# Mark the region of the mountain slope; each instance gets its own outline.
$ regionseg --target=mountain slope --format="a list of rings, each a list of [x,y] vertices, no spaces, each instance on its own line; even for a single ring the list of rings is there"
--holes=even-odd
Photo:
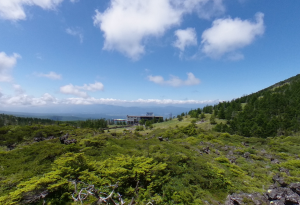
[[[287,135],[299,132],[300,128],[300,74],[293,77],[275,84],[267,88],[252,94],[241,97],[230,102],[222,102],[217,105],[209,107],[205,107],[202,111],[207,112],[207,109],[214,113],[215,116],[221,119],[227,119],[227,125],[221,124],[217,125],[215,129],[218,131],[228,132],[232,134],[237,134],[249,137],[251,136],[262,137],[267,137],[279,135]]]

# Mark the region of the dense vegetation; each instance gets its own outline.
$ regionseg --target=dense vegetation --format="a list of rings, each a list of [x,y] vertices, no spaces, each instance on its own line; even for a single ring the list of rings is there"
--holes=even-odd
[[[221,102],[214,106],[207,106],[202,109],[191,110],[189,114],[194,117],[198,117],[199,114],[204,113],[212,113],[212,125],[214,122],[214,118],[224,119],[228,120],[226,124],[220,124],[216,126],[215,131],[226,132],[233,134],[237,134],[248,137],[252,136],[265,138],[272,136],[291,135],[300,131],[300,75],[296,76],[276,84],[270,87],[253,94],[241,97],[230,102]]]
[[[12,115],[0,114],[0,127],[4,126],[13,125],[23,125],[40,124],[53,124],[55,121],[48,119],[35,118],[27,117],[17,117]]]
[[[71,125],[83,128],[90,128],[94,129],[107,128],[107,126],[108,122],[104,119],[88,119],[84,121],[67,121],[66,123]]]
[[[223,204],[227,195],[234,193],[262,193],[267,191],[269,186],[274,183],[274,176],[282,178],[286,184],[300,181],[300,147],[299,122],[299,90],[300,86],[299,75],[293,78],[261,91],[229,102],[223,102],[213,106],[207,106],[202,109],[190,110],[189,115],[183,113],[176,118],[157,124],[153,122],[144,122],[145,126],[138,126],[125,129],[121,127],[110,132],[98,129],[106,125],[104,120],[89,120],[85,122],[63,122],[42,123],[6,124],[0,128],[0,204],[44,204],[51,205],[80,204],[76,190],[82,190],[87,193],[87,187],[95,187],[93,193],[110,194],[113,186],[116,192],[112,195],[114,200],[118,201],[120,196],[128,204],[171,204],[193,205],[200,204],[207,204],[216,205]],[[93,204],[98,200],[90,195],[84,200],[83,204]],[[61,139],[66,136],[71,139],[69,144]],[[245,199],[244,204],[252,204]],[[10,116],[12,122],[16,119]]]
[[[106,185],[120,183],[117,190],[123,197],[128,204],[134,196],[136,203],[141,204],[151,202],[155,204],[203,204],[207,201],[212,204],[223,202],[228,194],[235,192],[263,192],[272,182],[272,176],[279,172],[280,167],[289,168],[290,176],[281,173],[287,182],[300,181],[299,163],[300,137],[252,138],[247,138],[236,135],[222,134],[203,130],[193,123],[187,126],[163,129],[155,129],[143,137],[139,132],[113,135],[106,133],[97,133],[92,129],[76,128],[64,125],[40,125],[39,130],[51,130],[58,132],[57,136],[69,133],[71,137],[77,139],[77,144],[66,145],[60,143],[58,138],[37,142],[28,140],[9,152],[3,145],[0,154],[0,204],[11,204],[26,203],[35,196],[46,190],[48,194],[45,199],[47,204],[70,204],[74,203],[71,196],[74,190],[74,185],[70,181],[79,180],[105,190]],[[7,128],[9,132],[17,128],[21,131],[27,131],[31,126],[17,127],[12,126]],[[89,197],[84,203],[89,204],[96,199]],[[152,135],[163,137],[168,140],[161,141]],[[41,200],[34,204],[43,204]],[[276,159],[279,164],[272,163]]]

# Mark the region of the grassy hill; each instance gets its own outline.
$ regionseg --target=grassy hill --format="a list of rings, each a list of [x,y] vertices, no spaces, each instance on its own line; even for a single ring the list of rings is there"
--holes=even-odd
[[[300,130],[300,75],[298,75],[278,83],[255,93],[227,102],[220,102],[219,105],[204,107],[201,112],[207,112],[207,110],[217,118],[226,120],[226,123],[219,124],[216,128],[216,131],[229,132],[227,133],[242,135],[248,137],[266,137],[297,134]],[[194,110],[195,113],[198,110]]]
[[[3,146],[0,149],[0,204],[43,204],[43,199],[38,197],[43,193],[47,193],[44,204],[79,204],[71,199],[75,188],[71,181],[81,181],[92,185],[110,194],[111,189],[107,185],[119,183],[116,191],[120,193],[128,205],[134,196],[135,204],[145,204],[149,202],[156,204],[215,204],[224,203],[225,199],[228,194],[239,192],[265,192],[272,183],[272,177],[279,173],[287,183],[300,181],[300,165],[299,161],[300,153],[300,136],[267,138],[248,138],[237,135],[224,134],[212,131],[209,121],[210,116],[207,114],[205,121],[199,124],[191,123],[193,119],[189,116],[181,121],[176,119],[166,122],[154,124],[153,129],[123,134],[123,132],[100,133],[93,129],[76,128],[62,124],[58,125],[39,125],[41,129],[48,130],[47,136],[51,135],[57,138],[37,142],[28,135],[27,140],[10,150]],[[69,138],[78,140],[76,144],[61,144],[59,137],[64,135],[69,132]],[[14,133],[16,127],[12,126],[9,129],[0,130],[1,136]],[[96,200],[94,196],[89,196],[82,204],[90,204]],[[280,168],[289,169],[289,175],[279,172]],[[158,140],[159,135],[163,137],[163,141]],[[117,194],[113,200],[118,201]],[[81,185],[79,190],[85,187]]]
[[[215,205],[224,204],[227,196],[233,193],[269,193],[269,186],[277,187],[300,181],[300,137],[297,126],[292,122],[299,120],[297,109],[299,105],[299,81],[297,76],[292,79],[254,94],[229,102],[223,102],[217,105],[190,111],[189,115],[183,117],[181,121],[177,118],[161,123],[156,123],[146,129],[139,126],[106,130],[96,129],[96,124],[103,121],[92,120],[84,122],[88,128],[62,123],[32,123],[6,125],[0,128],[0,204],[53,204],[57,205],[74,204],[104,204],[104,198],[108,198],[106,204],[120,203],[121,198],[126,204],[180,204],[185,205],[208,204]],[[242,204],[253,204],[246,198],[242,198]],[[270,122],[275,123],[275,127],[271,126]],[[294,115],[289,115],[292,110]],[[15,118],[11,117],[13,123]]]

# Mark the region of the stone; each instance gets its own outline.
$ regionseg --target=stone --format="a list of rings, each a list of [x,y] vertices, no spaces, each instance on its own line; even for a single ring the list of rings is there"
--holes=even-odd
[[[249,152],[245,152],[243,156],[245,157],[243,158],[250,158],[250,154],[251,155]]]
[[[249,144],[245,142],[240,143],[244,146],[249,146]]]
[[[274,175],[272,179],[274,182],[275,184],[276,182],[280,184],[280,186],[284,187],[288,185],[287,184],[284,180],[284,178],[279,175],[281,174],[278,174]]]
[[[300,195],[300,182],[296,183],[291,183],[289,186],[290,189],[299,195]]]
[[[15,144],[7,145],[7,147],[10,151],[11,150],[15,149],[16,145],[16,142]]]
[[[66,140],[65,139],[64,144],[68,145],[73,143],[76,144],[77,142],[77,140],[75,139],[69,139],[71,140]]]
[[[228,196],[225,202],[225,205],[246,205],[245,201],[252,202],[256,205],[260,205],[265,204],[269,201],[267,199],[264,195],[257,193],[250,194],[242,193],[240,194],[233,194]]]
[[[270,186],[266,193],[262,194],[258,193],[248,194],[244,193],[228,195],[225,202],[225,205],[245,205],[249,203],[249,204],[261,205],[265,204],[276,205],[299,205],[300,203],[300,195],[298,194],[300,190],[300,184],[299,182],[297,183],[293,183],[291,184],[287,187],[279,187],[275,185]],[[276,182],[277,182],[280,177],[279,173],[273,177]]]
[[[68,133],[66,134],[61,137],[60,136],[60,140],[61,144],[64,144],[64,141],[68,139],[69,135]]]
[[[285,203],[289,203],[298,204],[300,203],[300,196],[297,194],[293,192],[292,193],[286,194],[285,199]]]
[[[53,136],[48,136],[50,137],[46,138],[46,140],[51,140],[56,138]]]
[[[208,146],[205,148],[203,148],[203,150],[206,154],[210,154],[210,148]]]
[[[69,139],[71,140],[68,139],[69,135],[68,132],[67,134],[61,137],[60,138],[61,145],[62,144],[68,145],[73,143],[76,144],[77,142],[77,140],[75,139]]]
[[[271,158],[271,163],[274,164],[279,164],[281,162],[277,159]]]
[[[289,170],[285,168],[281,167],[279,169],[280,172],[285,172],[289,177],[290,175]]]
[[[43,137],[35,137],[34,140],[36,142],[44,141],[46,139]]]

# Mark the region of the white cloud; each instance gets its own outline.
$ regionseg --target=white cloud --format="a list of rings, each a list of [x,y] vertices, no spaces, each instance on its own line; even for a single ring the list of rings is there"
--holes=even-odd
[[[25,92],[21,86],[17,84],[13,84],[13,88],[16,94],[16,95],[20,95],[25,94]]]
[[[147,99],[127,100],[123,100],[111,98],[98,98],[100,99],[94,98],[70,98],[66,99],[61,102],[62,104],[81,105],[103,104],[118,105],[132,104],[145,105],[149,104],[150,105],[175,105],[194,104],[206,104],[217,103],[220,101],[216,100],[183,100],[163,99]]]
[[[0,93],[0,105],[3,106],[9,107],[18,106],[39,106],[53,104],[57,104],[60,102],[56,98],[47,93],[40,97],[34,97],[26,94],[25,92],[20,85],[14,84],[12,85],[15,92],[15,94],[14,96],[10,96],[6,95]]]
[[[49,104],[57,104],[58,102],[58,100],[52,96],[50,94],[46,93],[42,96],[38,98],[30,96],[25,93],[25,91],[20,85],[16,84],[12,84],[12,86],[15,92],[14,96],[8,96],[0,93],[0,105],[5,106],[37,106]]]
[[[12,81],[12,75],[11,77],[10,72],[15,65],[16,65],[17,61],[17,59],[21,57],[20,55],[15,53],[11,56],[9,56],[5,53],[4,52],[0,52],[0,82],[8,82]]]
[[[80,90],[80,89],[75,86],[71,84],[70,84],[68,85],[67,85],[60,87],[60,92],[64,94],[69,94],[85,98],[89,97],[87,96],[89,95],[85,92]]]
[[[216,100],[184,100],[162,99],[145,99],[129,100],[125,100],[110,98],[95,98],[91,97],[87,98],[83,97],[73,98],[68,98],[60,100],[56,98],[48,93],[43,94],[41,97],[35,97],[28,95],[24,94],[17,94],[14,96],[5,96],[0,91],[0,105],[3,107],[9,107],[13,108],[15,106],[37,106],[35,107],[41,106],[58,105],[56,106],[63,105],[92,105],[99,104],[118,105],[123,106],[130,105],[128,106],[144,105],[142,106],[149,105],[175,105],[198,104],[210,104],[217,103],[220,101]]]
[[[75,29],[67,28],[66,31],[66,33],[73,36],[77,36],[79,39],[81,44],[83,41],[83,35],[81,29],[77,28]]]
[[[13,20],[13,21],[22,20],[26,19],[25,7],[28,6],[36,6],[49,10],[54,9],[64,0],[1,0],[0,3],[0,17],[4,19]]]
[[[96,82],[93,84],[88,84],[90,85],[84,84],[84,86],[76,86],[80,89],[90,91],[103,91],[104,87],[104,85],[100,82]]]
[[[58,80],[62,79],[62,78],[61,74],[58,74],[52,71],[48,73],[35,73],[33,74],[39,77],[44,77],[54,80]]]
[[[238,18],[233,19],[231,18],[222,19],[218,19],[213,22],[212,27],[204,31],[202,35],[202,52],[208,56],[214,58],[219,58],[225,54],[234,52],[250,44],[254,41],[256,37],[263,35],[265,30],[263,18],[264,18],[264,13],[257,13],[255,16],[257,22],[253,22],[248,20],[242,20]],[[231,54],[232,59],[239,59],[243,58],[242,54]]]
[[[178,39],[174,42],[173,46],[178,48],[179,49],[183,52],[187,46],[193,46],[197,45],[197,37],[196,32],[194,28],[188,28],[184,30],[182,30],[180,29],[175,31],[175,35],[177,38]]]
[[[195,10],[196,9],[198,14],[200,18],[209,19],[213,18],[212,17],[220,15],[224,13],[226,9],[225,8],[223,4],[223,0],[207,0],[205,1],[201,1],[201,4],[195,5]],[[196,0],[190,0],[193,1],[198,1]],[[191,6],[194,6],[194,5],[191,4]]]
[[[104,104],[125,106],[148,105],[174,105],[197,104],[207,104],[218,103],[218,100],[190,100],[186,99],[184,100],[162,99],[143,99],[129,100],[125,100],[110,98],[98,98],[90,97],[84,94],[77,94],[83,89],[94,91],[103,89],[100,83],[91,84],[82,86],[73,86],[72,84],[62,87],[65,92],[70,92],[66,94],[71,94],[79,96],[74,98],[58,99],[48,93],[43,94],[41,97],[36,97],[27,95],[20,85],[14,84],[12,85],[15,92],[14,96],[5,95],[0,91],[0,107],[8,107],[12,108],[15,106],[22,106],[26,107],[31,106],[36,107],[41,106],[58,105],[87,105]]]
[[[0,101],[2,105],[17,106],[21,106],[19,105],[26,106],[39,106],[51,104],[57,104],[57,99],[47,93],[46,92],[43,96],[38,98],[26,95],[27,94],[18,95],[11,97],[2,97],[1,96]]]
[[[193,73],[187,73],[188,77],[188,79],[186,80],[181,80],[179,77],[171,75],[171,76],[170,80],[165,81],[163,77],[161,76],[151,76],[153,75],[148,76],[148,80],[157,84],[163,85],[167,85],[175,87],[183,86],[187,86],[196,85],[200,83],[200,81],[199,79],[195,77]]]
[[[95,84],[85,84],[82,86],[75,86],[71,84],[60,87],[60,92],[64,94],[68,94],[78,96],[84,98],[88,98],[89,96],[86,91],[103,91],[104,87],[102,83],[98,82],[93,83]]]
[[[215,13],[221,9],[223,10],[222,4],[222,0],[110,0],[110,6],[102,13],[97,10],[94,19],[94,25],[99,27],[105,39],[103,50],[116,50],[135,60],[139,59],[141,55],[145,53],[145,40],[150,37],[158,37],[163,35],[171,27],[180,25],[183,15],[197,10],[199,14],[207,13],[204,16]],[[213,8],[210,10],[201,8],[206,7]]]
[[[40,99],[43,101],[48,103],[52,103],[57,104],[57,102],[58,100],[54,97],[51,95],[47,93],[45,93]]]
[[[30,106],[37,107],[42,106],[57,105],[55,106],[64,105],[87,105],[104,104],[125,106],[148,105],[174,105],[197,104],[207,104],[218,103],[218,100],[190,100],[186,99],[184,100],[162,99],[143,99],[129,100],[125,100],[110,98],[99,98],[89,97],[85,96],[85,95],[73,98],[60,99],[60,100],[48,93],[43,94],[42,96],[38,97],[27,95],[20,85],[14,84],[13,83],[13,87],[16,93],[12,96],[6,95],[0,92],[0,107],[14,108],[16,106],[22,106],[26,107]],[[96,90],[103,89],[100,85],[101,83],[90,84],[82,86],[74,86],[70,84],[70,88],[65,89],[67,90],[71,90],[77,87],[80,88],[77,90],[83,89],[95,91]],[[68,94],[74,94],[73,92]]]

